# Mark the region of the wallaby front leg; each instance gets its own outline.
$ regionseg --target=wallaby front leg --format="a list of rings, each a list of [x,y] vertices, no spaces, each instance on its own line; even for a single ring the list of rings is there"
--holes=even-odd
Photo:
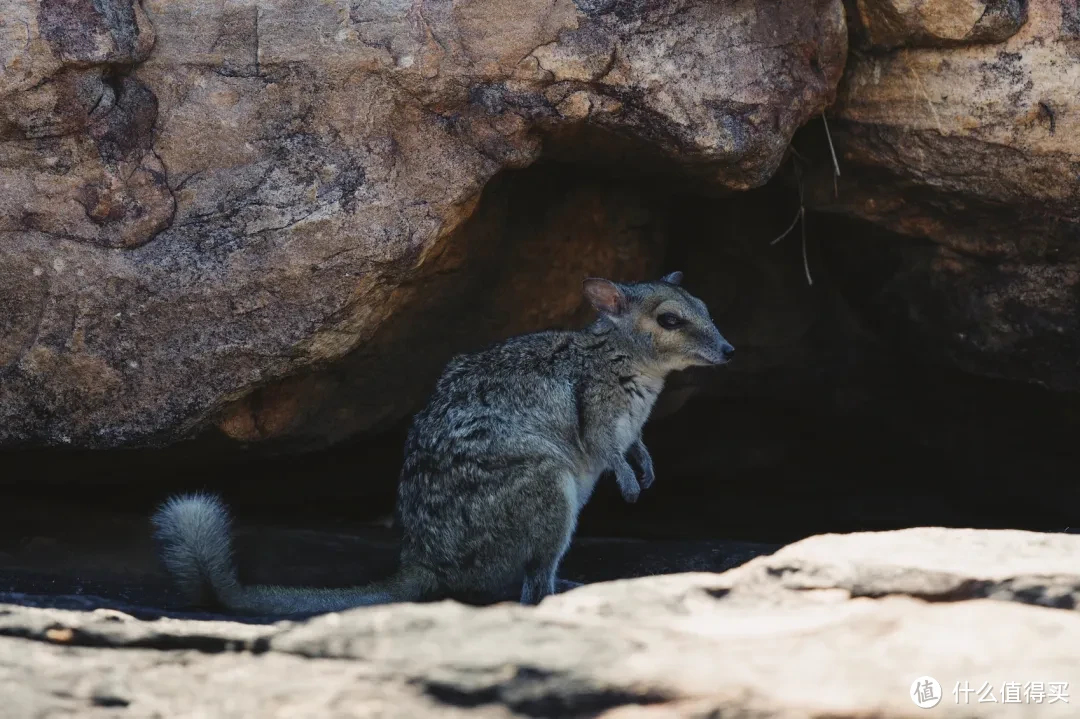
[[[641,489],[647,489],[652,485],[655,480],[654,465],[650,455],[640,436],[635,443],[629,448],[627,456],[630,462],[635,465],[638,473],[638,478]]]
[[[615,473],[617,483],[624,500],[630,503],[636,502],[641,492],[641,486],[632,468],[625,457],[621,456],[613,462],[613,469]]]

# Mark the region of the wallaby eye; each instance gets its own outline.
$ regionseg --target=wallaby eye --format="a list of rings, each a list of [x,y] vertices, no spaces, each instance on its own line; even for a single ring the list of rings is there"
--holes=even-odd
[[[674,329],[685,324],[684,320],[678,316],[672,313],[662,313],[657,317],[657,321],[660,326],[665,329]]]

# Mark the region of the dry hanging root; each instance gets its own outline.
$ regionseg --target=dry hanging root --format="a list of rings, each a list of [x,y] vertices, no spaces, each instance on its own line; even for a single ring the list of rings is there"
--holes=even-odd
[[[803,199],[803,188],[801,176],[799,179],[798,185],[799,195],[799,208],[795,217],[789,227],[779,236],[770,242],[770,245],[774,245],[783,240],[799,223],[801,230],[802,256],[803,258],[804,270],[809,286],[813,286],[813,281],[811,275],[808,261],[807,242],[805,219],[805,207]]]
[[[809,267],[805,217],[805,208],[802,179],[796,164],[796,173],[798,177],[799,207],[795,217],[787,229],[779,236],[770,242],[770,245],[775,245],[791,233],[797,224],[800,225],[803,263],[808,285],[812,286],[813,282]],[[829,146],[834,169],[834,194],[838,196],[837,180],[840,175],[840,169],[833,141],[828,126],[826,117],[823,110],[822,118]],[[795,147],[790,147],[792,153],[801,158]]]
[[[822,113],[822,118],[834,166],[834,196],[838,198],[838,188],[837,181],[840,175],[840,170],[835,149],[828,126],[824,110]]]

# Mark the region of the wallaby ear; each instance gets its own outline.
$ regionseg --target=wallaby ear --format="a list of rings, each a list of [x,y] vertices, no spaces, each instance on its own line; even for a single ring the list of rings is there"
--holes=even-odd
[[[583,291],[586,297],[595,309],[609,315],[620,315],[628,309],[628,302],[626,296],[616,284],[606,279],[594,278],[586,278],[583,283]]]
[[[661,281],[665,282],[669,284],[677,286],[681,284],[683,277],[683,273],[680,271],[674,271],[663,277]]]

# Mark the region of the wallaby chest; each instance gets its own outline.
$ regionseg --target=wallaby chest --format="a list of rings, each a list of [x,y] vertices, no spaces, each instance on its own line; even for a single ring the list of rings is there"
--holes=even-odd
[[[625,453],[638,438],[663,387],[663,381],[639,375],[620,378],[621,397],[616,401],[615,424],[615,437],[620,453]]]

